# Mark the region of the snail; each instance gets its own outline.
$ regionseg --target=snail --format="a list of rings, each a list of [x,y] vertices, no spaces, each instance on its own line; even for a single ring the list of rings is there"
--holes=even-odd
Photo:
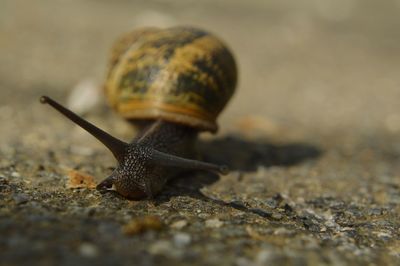
[[[124,197],[132,199],[151,198],[158,194],[169,180],[185,169],[205,170],[225,175],[229,170],[227,166],[194,160],[195,142],[199,133],[203,131],[217,132],[216,118],[233,94],[236,86],[237,70],[234,58],[228,48],[215,36],[205,31],[191,27],[173,27],[164,29],[156,28],[142,28],[122,36],[113,47],[109,68],[104,88],[109,103],[116,112],[139,128],[137,136],[129,143],[120,140],[103,131],[47,96],[41,96],[40,101],[51,106],[95,137],[111,151],[119,164],[112,173],[97,186],[97,190],[108,190],[114,186],[115,190]]]

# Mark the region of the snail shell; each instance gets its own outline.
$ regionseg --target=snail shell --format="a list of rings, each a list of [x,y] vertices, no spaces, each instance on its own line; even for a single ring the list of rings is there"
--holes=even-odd
[[[228,48],[215,36],[202,30],[190,27],[173,27],[168,29],[150,28],[144,28],[136,30],[123,36],[113,47],[105,89],[108,100],[112,107],[121,115],[129,120],[144,119],[160,119],[193,127],[201,131],[207,131],[216,132],[218,128],[216,119],[233,94],[237,81],[237,70],[234,58]]]

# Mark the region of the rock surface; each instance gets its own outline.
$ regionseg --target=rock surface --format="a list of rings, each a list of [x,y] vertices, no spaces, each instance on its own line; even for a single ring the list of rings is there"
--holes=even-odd
[[[0,140],[0,265],[161,265],[377,265],[400,265],[400,90],[399,1],[348,0],[230,1],[97,1],[32,1],[0,0]],[[97,184],[110,173],[115,163],[109,152],[85,133],[37,101],[40,95],[47,94],[65,103],[74,87],[86,80],[94,80],[94,84],[102,84],[110,44],[120,34],[142,25],[170,26],[176,24],[197,25],[215,32],[230,45],[239,62],[240,82],[237,93],[219,121],[221,130],[216,136],[203,136],[199,147],[206,160],[227,163],[233,170],[229,175],[220,177],[201,173],[186,174],[170,183],[155,200],[129,201],[113,193],[100,193],[90,187],[68,188],[70,169],[93,176]],[[102,100],[84,111],[86,119],[127,141],[134,136],[134,129],[112,112]],[[159,227],[147,226],[130,234],[123,230],[134,221],[143,221],[146,216],[161,222]]]

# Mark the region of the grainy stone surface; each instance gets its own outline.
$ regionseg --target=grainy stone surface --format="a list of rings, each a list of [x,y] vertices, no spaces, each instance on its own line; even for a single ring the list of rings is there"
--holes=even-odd
[[[188,265],[398,265],[400,261],[400,90],[399,1],[347,0],[225,1],[104,1],[0,0],[0,170],[0,265]],[[98,183],[111,172],[116,163],[109,153],[87,134],[38,102],[39,95],[47,94],[64,102],[84,84],[102,84],[110,44],[120,34],[142,25],[170,26],[177,24],[190,24],[212,30],[230,45],[239,62],[240,82],[236,95],[220,119],[221,131],[215,136],[204,136],[199,146],[206,160],[227,163],[233,170],[229,175],[220,177],[199,173],[188,173],[175,180],[155,200],[129,201],[113,193],[102,194],[91,188],[72,189],[67,187],[69,170],[73,169],[92,175]],[[133,138],[135,131],[106,107],[105,100],[101,98],[87,108],[79,105],[86,118],[124,140]],[[154,217],[164,225],[156,230],[149,228],[138,234],[125,234],[123,228],[132,221],[141,220],[145,217]]]

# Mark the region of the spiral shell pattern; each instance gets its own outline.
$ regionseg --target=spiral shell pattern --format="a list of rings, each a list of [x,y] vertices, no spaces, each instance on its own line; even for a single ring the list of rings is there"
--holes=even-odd
[[[127,34],[117,41],[113,47],[105,89],[107,97],[112,107],[124,117],[131,120],[140,119],[161,119],[194,127],[200,130],[215,132],[218,128],[216,119],[233,94],[237,83],[237,70],[234,58],[228,48],[216,37],[202,30],[190,27],[175,27],[166,29],[150,28],[142,28]]]

